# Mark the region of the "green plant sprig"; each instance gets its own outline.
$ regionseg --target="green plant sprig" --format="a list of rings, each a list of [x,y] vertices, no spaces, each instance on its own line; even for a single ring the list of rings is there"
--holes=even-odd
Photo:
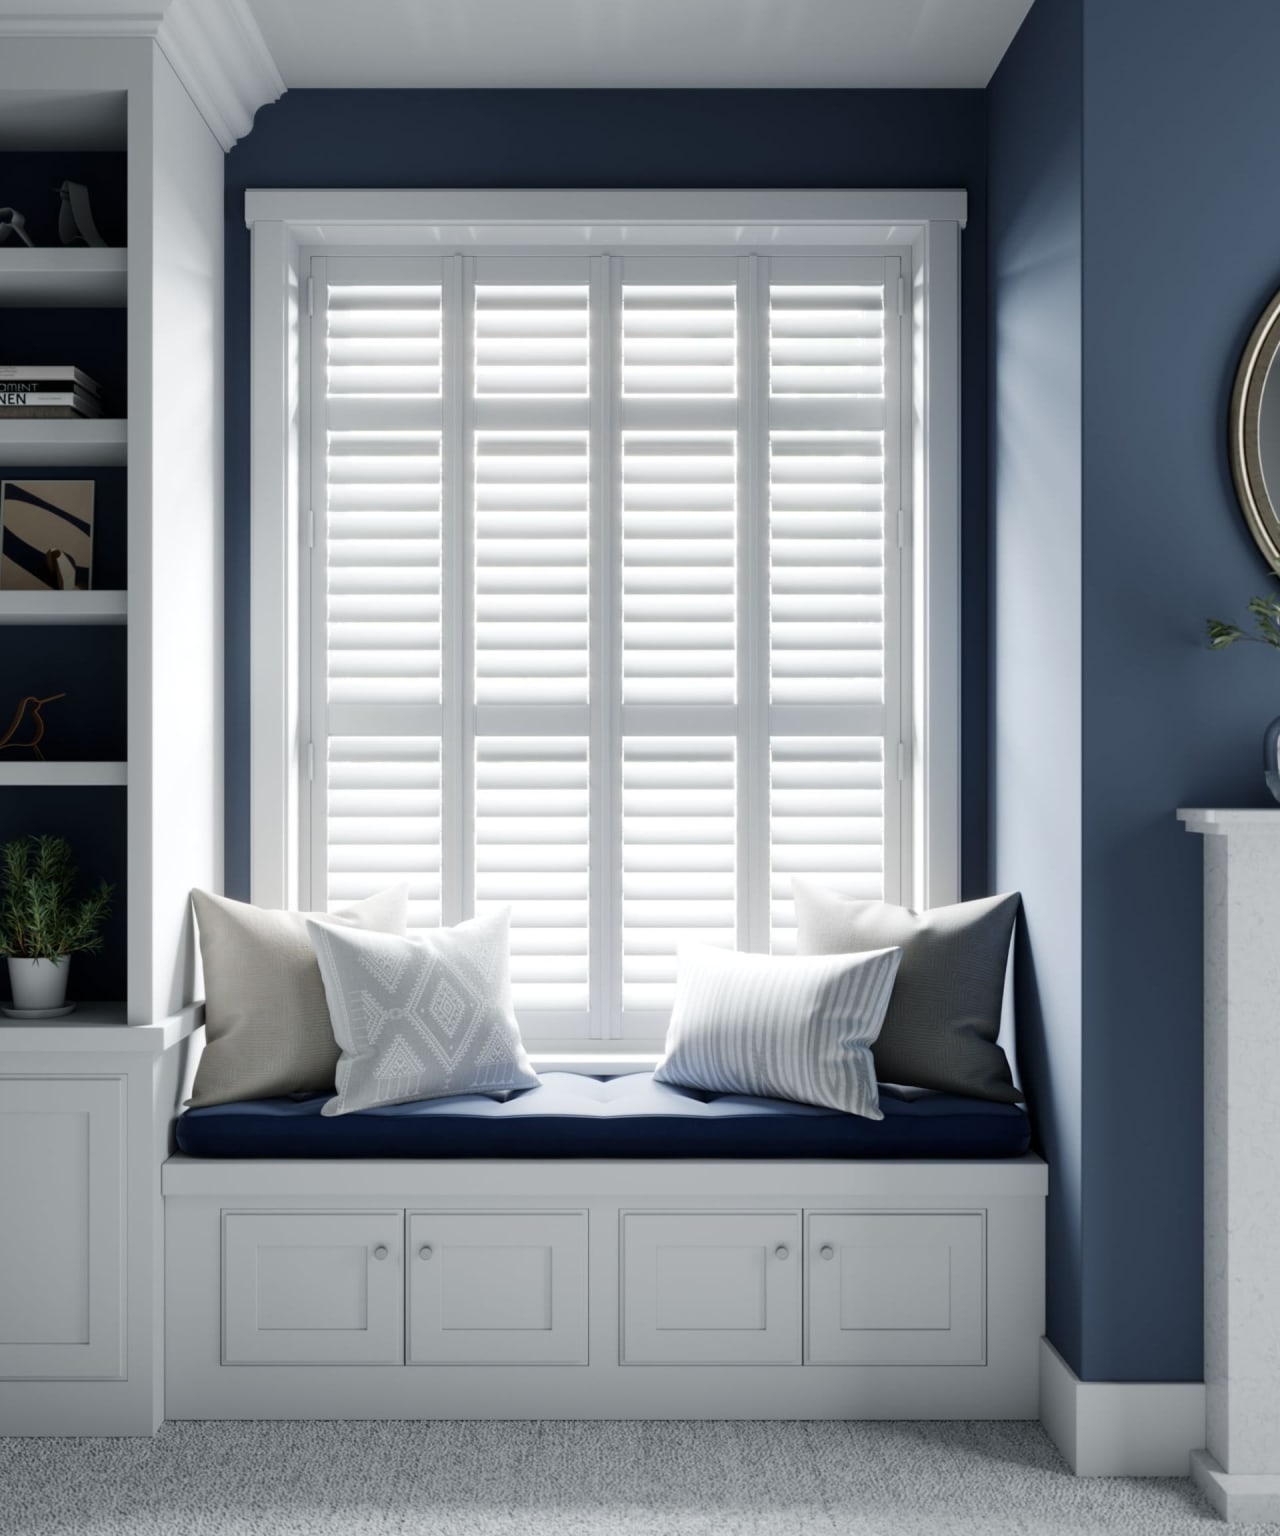
[[[91,894],[79,900],[73,895],[77,877],[67,840],[55,836],[39,834],[9,842],[0,849],[0,957],[54,960],[73,953],[98,953],[103,945],[101,926],[110,912],[113,887],[103,880]]]
[[[1249,634],[1242,627],[1212,617],[1206,621],[1209,649],[1222,651],[1240,641],[1267,645],[1280,650],[1280,598],[1255,597],[1248,603],[1248,610],[1253,617],[1257,633]]]

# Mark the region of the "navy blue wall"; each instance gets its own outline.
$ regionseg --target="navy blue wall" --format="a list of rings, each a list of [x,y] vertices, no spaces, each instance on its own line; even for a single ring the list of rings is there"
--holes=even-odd
[[[1084,1364],[1091,1377],[1197,1377],[1201,1367],[1201,847],[1172,818],[1177,805],[1264,805],[1259,736],[1280,703],[1280,667],[1274,654],[1248,646],[1222,657],[1204,652],[1204,616],[1239,613],[1249,596],[1271,585],[1235,503],[1226,454],[1226,417],[1233,371],[1253,322],[1280,279],[1280,200],[1275,195],[1274,63],[1280,52],[1280,8],[1271,0],[1162,0],[1154,26],[1151,6],[1086,0],[1084,87],[1084,848]]]
[[[1274,158],[1272,64],[1280,47],[1280,11],[1271,0],[1234,0],[1208,8],[1197,1],[1038,0],[989,90],[992,414],[994,871],[1028,893],[1027,937],[1018,984],[1025,1060],[1053,1165],[1049,1334],[1082,1378],[1096,1380],[1194,1380],[1202,1374],[1201,847],[1173,819],[1179,804],[1268,804],[1259,769],[1259,734],[1280,703],[1280,671],[1272,654],[1251,647],[1220,657],[1203,649],[1204,616],[1235,614],[1270,582],[1235,506],[1225,449],[1227,400],[1240,350],[1261,307],[1280,282],[1280,202],[1269,194]],[[1066,523],[1061,573],[1035,551],[1035,534],[1060,539]],[[1035,828],[1031,808],[1061,795],[1060,826]]]
[[[986,779],[986,391],[985,106],[982,92],[696,91],[531,91],[417,92],[294,91],[258,114],[253,130],[226,158],[227,477],[226,880],[230,895],[248,894],[249,296],[249,238],[242,219],[246,187],[330,186],[397,187],[964,187],[969,191],[969,226],[963,239],[964,799],[963,878],[967,891],[987,890]]]
[[[1036,1122],[1038,1144],[1049,1164],[1047,1325],[1049,1337],[1078,1371],[1081,1354],[1082,1179],[1081,654],[1081,498],[1082,34],[1079,0],[1038,0],[988,89],[991,443],[991,847],[995,887],[1022,890],[1024,906],[1016,943],[1014,975],[1020,1066]]]

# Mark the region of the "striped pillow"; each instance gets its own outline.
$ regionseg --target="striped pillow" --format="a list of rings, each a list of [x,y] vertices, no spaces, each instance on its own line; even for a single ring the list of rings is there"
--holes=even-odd
[[[686,945],[679,950],[676,994],[664,1055],[654,1074],[655,1080],[682,1087],[787,1099],[881,1119],[871,1046],[884,1022],[901,954],[898,948],[836,956],[784,957],[736,953],[704,945]]]

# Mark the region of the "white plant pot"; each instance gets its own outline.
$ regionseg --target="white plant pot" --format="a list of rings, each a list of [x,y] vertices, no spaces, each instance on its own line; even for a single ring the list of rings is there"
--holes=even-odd
[[[42,959],[8,958],[8,969],[14,1007],[22,1009],[47,1009],[60,1007],[64,1005],[71,957],[63,956],[56,960]]]

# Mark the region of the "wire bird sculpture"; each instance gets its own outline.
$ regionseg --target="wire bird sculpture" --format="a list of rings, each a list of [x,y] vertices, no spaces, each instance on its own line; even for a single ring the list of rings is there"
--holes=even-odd
[[[45,761],[39,745],[45,734],[46,725],[40,711],[44,705],[67,697],[64,692],[43,698],[28,696],[21,700],[7,730],[0,737],[0,751],[10,748],[29,748],[37,759]],[[34,734],[30,740],[21,742],[13,740],[25,722],[33,728]]]

